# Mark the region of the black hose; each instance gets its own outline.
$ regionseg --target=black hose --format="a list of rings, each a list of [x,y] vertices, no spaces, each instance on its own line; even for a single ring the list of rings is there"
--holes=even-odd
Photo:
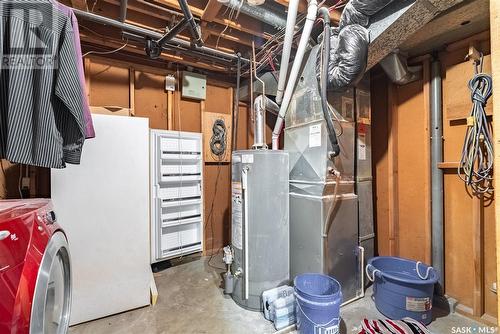
[[[210,146],[212,154],[221,159],[224,157],[226,149],[227,141],[227,129],[225,124],[224,119],[218,119],[214,121],[212,130],[213,134],[210,140]]]
[[[492,193],[493,167],[494,158],[493,139],[485,108],[488,100],[491,96],[493,91],[493,84],[492,77],[488,74],[483,73],[476,68],[476,73],[468,84],[471,94],[472,106],[470,115],[468,119],[468,123],[458,170],[458,174],[463,181],[474,190],[476,194]],[[480,67],[484,58],[481,57]],[[462,170],[464,175],[462,177]]]
[[[321,7],[318,12],[321,17],[322,17],[324,26],[323,43],[323,58],[321,70],[321,74],[319,79],[320,83],[320,89],[323,113],[325,120],[328,134],[332,149],[332,153],[330,158],[334,158],[340,154],[340,149],[337,138],[332,117],[331,118],[327,97],[328,71],[328,66],[330,58],[330,21],[329,10],[325,7]]]

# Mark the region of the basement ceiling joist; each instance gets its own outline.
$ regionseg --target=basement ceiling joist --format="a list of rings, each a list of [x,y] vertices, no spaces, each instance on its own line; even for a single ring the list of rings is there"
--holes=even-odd
[[[252,45],[254,42],[257,50],[261,48],[263,44],[270,40],[278,31],[274,28],[256,19],[241,13],[237,13],[215,0],[188,0],[189,7],[202,29],[202,35],[206,46],[220,51],[232,53],[239,53],[248,58],[251,52]],[[127,6],[126,23],[161,33],[179,21],[183,17],[178,0],[127,0]],[[86,8],[95,14],[116,20],[120,20],[120,10],[122,6],[122,0],[60,0],[76,8]],[[285,17],[287,13],[288,0],[268,0],[263,6],[282,13]],[[303,12],[307,10],[307,0],[300,0],[299,11]],[[188,41],[190,37],[188,31],[184,31],[176,37]],[[88,28],[96,26],[83,19],[81,23]],[[332,15],[334,21],[340,16],[339,12],[333,10]],[[116,32],[121,33],[119,28],[108,27],[111,33]],[[325,6],[333,4],[337,0],[327,0]],[[100,36],[94,36],[96,42],[101,40]],[[91,31],[87,31],[88,37],[92,37]],[[139,41],[134,41],[137,46]]]

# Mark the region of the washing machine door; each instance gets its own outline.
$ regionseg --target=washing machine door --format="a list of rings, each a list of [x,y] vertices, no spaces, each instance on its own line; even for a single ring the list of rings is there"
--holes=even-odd
[[[51,238],[48,244],[42,260],[38,274],[33,300],[30,327],[30,334],[64,334],[68,331],[70,313],[71,297],[71,277],[69,247],[65,235],[61,232],[56,232]]]

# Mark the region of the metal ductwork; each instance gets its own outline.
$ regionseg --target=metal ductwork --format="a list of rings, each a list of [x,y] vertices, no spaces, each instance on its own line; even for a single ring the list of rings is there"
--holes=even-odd
[[[240,100],[246,102],[251,101],[250,96],[250,85],[254,84],[253,85],[254,94],[259,95],[263,94],[269,96],[276,96],[276,94],[278,87],[277,77],[279,73],[277,72],[266,72],[258,76],[258,79],[251,78],[244,81],[240,89]],[[265,93],[264,91],[264,87],[265,85]]]
[[[240,12],[256,19],[272,26],[277,29],[282,28],[286,26],[286,17],[268,9],[263,7],[249,5],[245,0],[219,0],[219,2],[230,8],[231,8]]]
[[[408,66],[407,62],[407,58],[401,54],[397,52],[392,52],[381,61],[380,64],[392,82],[399,85],[403,85],[421,79],[422,66]]]

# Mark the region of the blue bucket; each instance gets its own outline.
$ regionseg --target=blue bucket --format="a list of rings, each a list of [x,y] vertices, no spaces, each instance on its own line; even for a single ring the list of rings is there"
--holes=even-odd
[[[401,319],[405,317],[409,317],[428,325],[432,320],[432,302],[434,291],[434,285],[439,280],[439,275],[435,269],[423,263],[396,257],[376,257],[369,260],[366,268],[366,272],[369,279],[374,281],[374,298],[377,309],[384,315],[389,318],[397,320]]]
[[[296,309],[297,329],[299,334],[335,334],[339,332],[339,312],[342,299],[341,287],[338,281],[328,276],[321,274],[309,273],[296,276],[294,281],[294,285],[296,301]]]

